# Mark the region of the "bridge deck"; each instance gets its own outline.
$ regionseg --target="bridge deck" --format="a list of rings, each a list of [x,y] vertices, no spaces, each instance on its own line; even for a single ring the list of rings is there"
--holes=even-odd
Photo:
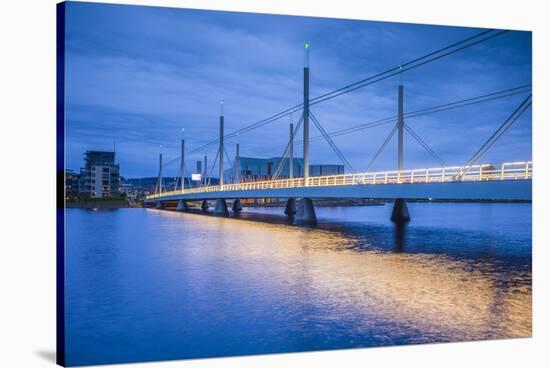
[[[531,200],[532,161],[510,163],[477,165],[469,168],[457,167],[436,168],[340,175],[313,177],[309,178],[306,186],[303,178],[248,182],[172,191],[148,196],[145,202],[154,202],[166,200],[193,200],[212,199],[308,197],[313,198],[372,198],[447,199],[512,200]]]

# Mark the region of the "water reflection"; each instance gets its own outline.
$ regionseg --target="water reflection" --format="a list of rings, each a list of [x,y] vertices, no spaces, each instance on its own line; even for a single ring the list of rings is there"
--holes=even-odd
[[[394,230],[395,251],[399,253],[404,251],[405,246],[406,230],[408,223],[399,222],[395,222],[397,223],[394,223]]]
[[[152,210],[129,209],[106,213],[92,213],[76,210],[69,210],[68,243],[68,353],[74,364],[96,364],[111,361],[168,359],[339,348],[529,336],[531,332],[531,290],[530,231],[520,223],[518,229],[507,217],[506,207],[492,211],[491,223],[508,231],[501,233],[485,224],[456,229],[443,209],[431,206],[429,219],[416,218],[408,225],[396,226],[384,218],[384,209],[319,209],[320,224],[316,229],[288,226],[286,218],[269,211],[262,213],[242,212],[239,219]],[[105,249],[112,249],[115,256],[105,263]],[[101,233],[93,230],[107,223],[112,223]],[[515,207],[515,218],[523,213]]]
[[[481,257],[453,257],[448,254],[433,254],[425,246],[423,252],[406,252],[408,224],[389,224],[381,234],[393,233],[393,252],[385,252],[379,241],[380,234],[368,226],[351,226],[344,224],[325,225],[315,230],[301,227],[280,226],[284,218],[268,214],[244,214],[249,221],[213,218],[213,230],[218,229],[231,240],[227,248],[217,249],[226,257],[238,255],[239,260],[246,260],[252,269],[240,269],[252,279],[265,272],[254,267],[256,261],[265,259],[280,264],[282,268],[269,268],[269,279],[284,279],[286,284],[306,276],[310,290],[314,290],[324,303],[330,305],[335,317],[352,313],[355,319],[366,311],[364,323],[370,327],[369,318],[391,319],[393,323],[403,324],[425,332],[411,339],[415,342],[433,341],[438,338],[448,341],[518,336],[528,336],[531,330],[530,289],[530,273],[526,274],[515,268],[513,262],[501,260],[499,270],[485,251],[481,250]],[[438,240],[452,252],[457,244],[445,244],[445,235],[437,234]],[[297,272],[288,266],[297,261],[301,266]],[[481,234],[480,244],[487,243],[487,234]],[[186,216],[172,213],[162,213],[167,216]],[[446,231],[451,239],[456,234]],[[459,244],[466,249],[468,244]]]

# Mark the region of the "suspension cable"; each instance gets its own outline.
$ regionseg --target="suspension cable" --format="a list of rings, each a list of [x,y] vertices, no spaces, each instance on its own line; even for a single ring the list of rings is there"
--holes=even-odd
[[[463,174],[468,172],[498,140],[523,114],[527,109],[531,107],[532,103],[532,93],[527,97],[522,102],[514,111],[498,128],[465,164],[461,167],[461,171]]]
[[[410,65],[422,60],[422,59],[430,57],[454,47],[467,42],[491,32],[495,29],[489,29],[470,37],[447,46],[407,62],[403,64],[392,67],[387,70],[372,76],[350,84],[332,91],[316,97],[310,101],[318,100],[333,94],[340,92],[349,88],[384,75],[394,71],[398,70],[402,71],[402,68]]]
[[[410,70],[414,69],[455,53],[502,35],[508,31],[504,30],[488,35],[487,34],[497,30],[489,29],[460,41],[454,43],[445,47],[409,61],[372,76],[353,83],[316,97],[310,100],[310,106],[356,90]],[[224,138],[228,139],[270,123],[282,118],[303,107],[303,102],[292,107],[245,127],[228,134]],[[218,142],[219,138],[206,143],[190,151],[192,153],[203,150],[207,147]],[[477,39],[477,38],[487,35],[485,38]],[[464,44],[466,44],[458,48],[454,47]]]
[[[366,170],[364,171],[368,172],[377,159],[384,149],[395,133],[397,129],[397,123],[392,129],[390,133],[386,139],[379,148],[369,163]]]
[[[491,101],[528,92],[529,92],[531,84],[521,86],[487,94],[475,97],[452,102],[404,113],[404,118],[411,118],[418,117],[440,112],[448,111],[454,109]],[[391,123],[398,117],[395,114],[394,116],[376,120],[368,123],[361,124],[347,128],[328,133],[333,137],[352,133],[369,128]],[[310,142],[316,141],[322,139],[322,136],[315,136],[310,139]],[[299,143],[300,141],[295,142]]]
[[[482,95],[452,102],[438,105],[417,110],[404,113],[404,118],[412,118],[419,117],[435,113],[442,112],[492,101],[516,95],[525,93],[530,91],[531,84],[526,84],[524,85]],[[395,114],[394,116],[385,118],[339,130],[328,133],[331,137],[335,137],[348,134],[367,129],[387,124],[393,122],[397,117]],[[163,164],[163,167],[168,166],[178,161],[178,156],[172,160],[168,161]],[[310,139],[310,142],[314,142],[325,138],[321,134]],[[299,143],[303,140],[295,140],[295,143]]]
[[[355,173],[355,171],[349,162],[334,142],[326,132],[320,123],[314,115],[310,109],[310,115],[313,121],[319,130],[323,135],[331,147],[335,152],[341,160],[348,168],[351,172],[351,173]]]
[[[356,90],[364,87],[384,80],[410,70],[415,69],[428,63],[435,61],[444,57],[478,44],[486,41],[493,38],[501,35],[510,31],[504,30],[472,43],[450,51],[423,61],[419,63],[414,65],[410,65],[410,63],[405,63],[409,65],[408,66],[392,72],[384,76],[374,79],[369,79],[365,82],[346,89],[335,94],[310,102],[310,105],[314,105],[339,96]]]
[[[233,162],[230,157],[225,147],[225,144],[224,147],[225,155],[227,159],[229,162],[231,168],[231,172],[233,172],[234,166]],[[232,178],[232,182],[234,179],[235,178]],[[224,173],[221,174],[224,175]]]
[[[272,180],[274,180],[278,178],[282,170],[287,159],[287,156],[289,153],[291,145],[291,140],[289,140],[283,153],[282,158],[273,176],[272,175]],[[294,139],[300,127],[303,122],[303,114],[302,114],[292,133],[292,142],[294,142]]]
[[[218,153],[216,154],[215,159],[211,168],[210,172],[208,176],[208,179],[207,186],[210,186],[212,176],[213,172],[213,171],[218,160],[219,155],[220,151],[218,148]]]
[[[443,159],[421,138],[407,123],[404,123],[404,127],[419,144],[437,161],[442,167],[446,167],[447,165]]]

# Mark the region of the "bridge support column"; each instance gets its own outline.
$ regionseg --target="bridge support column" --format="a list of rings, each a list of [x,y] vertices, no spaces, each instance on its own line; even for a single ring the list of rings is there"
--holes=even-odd
[[[306,225],[313,226],[317,225],[317,221],[315,212],[312,200],[309,198],[302,198],[296,214],[295,221],[295,225]]]
[[[201,208],[203,212],[207,212],[209,208],[209,205],[208,200],[203,200],[201,206]]]
[[[238,213],[242,211],[242,205],[240,199],[235,199],[232,206],[232,211],[236,213]]]
[[[295,198],[288,198],[287,201],[284,213],[288,216],[294,216],[296,213],[296,202]]]
[[[157,202],[156,203],[156,209],[161,209],[163,208],[162,203],[163,202],[159,201]]]
[[[410,218],[407,203],[405,199],[401,198],[396,198],[398,199],[395,199],[394,205],[391,217],[391,221],[399,223],[405,222],[409,222]]]
[[[176,209],[176,211],[182,212],[188,210],[186,202],[182,200],[179,200]]]
[[[219,216],[228,216],[229,214],[227,206],[225,199],[217,199],[215,208],[213,212],[214,215]]]

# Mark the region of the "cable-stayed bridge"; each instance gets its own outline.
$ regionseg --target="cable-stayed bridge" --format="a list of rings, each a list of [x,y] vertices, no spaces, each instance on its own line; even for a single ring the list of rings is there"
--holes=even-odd
[[[397,90],[397,116],[330,133],[326,132],[320,122],[311,111],[311,106],[413,69],[499,36],[507,31],[486,30],[476,35],[362,80],[314,98],[309,97],[310,74],[309,59],[309,44],[305,43],[305,60],[303,72],[303,103],[224,136],[224,121],[223,100],[220,105],[219,138],[190,152],[197,152],[217,143],[218,150],[209,173],[205,156],[205,170],[201,187],[188,188],[184,185],[185,169],[185,142],[182,138],[180,157],[169,162],[180,161],[179,178],[173,190],[168,190],[163,186],[162,171],[164,166],[161,153],[159,157],[159,172],[156,193],[145,198],[145,202],[148,207],[163,208],[176,203],[175,208],[180,211],[186,210],[188,201],[202,201],[202,209],[208,212],[209,200],[217,200],[213,214],[224,216],[229,214],[226,200],[232,200],[233,212],[242,211],[241,199],[266,198],[287,198],[285,213],[293,218],[297,224],[317,224],[312,198],[374,198],[395,200],[391,220],[397,222],[410,221],[406,199],[531,201],[532,161],[491,163],[480,163],[485,154],[532,105],[529,84],[434,107],[405,113],[403,109],[404,87],[400,81]],[[465,164],[451,167],[405,122],[406,118],[467,106],[522,93],[530,93],[498,128],[470,158]],[[232,162],[224,145],[225,140],[264,126],[300,110],[302,115],[296,125],[290,123],[290,134],[279,165],[269,180],[243,182],[240,177],[238,143],[236,149],[236,160]],[[363,128],[393,123],[393,128],[363,172],[357,172],[343,153],[333,141],[332,136],[352,133]],[[310,142],[317,139],[324,139],[344,165],[349,173],[344,175],[309,176]],[[405,131],[421,145],[439,165],[433,168],[404,168],[404,135]],[[397,137],[397,170],[374,172],[369,170],[395,134]],[[303,174],[296,178],[292,173],[295,139],[301,127],[303,135]],[[225,183],[224,163],[227,159],[235,173],[231,183]],[[219,185],[211,185],[212,173],[217,164],[219,171]],[[310,137],[310,121],[322,135],[316,137]],[[289,178],[280,178],[281,171],[287,162],[289,166]]]

